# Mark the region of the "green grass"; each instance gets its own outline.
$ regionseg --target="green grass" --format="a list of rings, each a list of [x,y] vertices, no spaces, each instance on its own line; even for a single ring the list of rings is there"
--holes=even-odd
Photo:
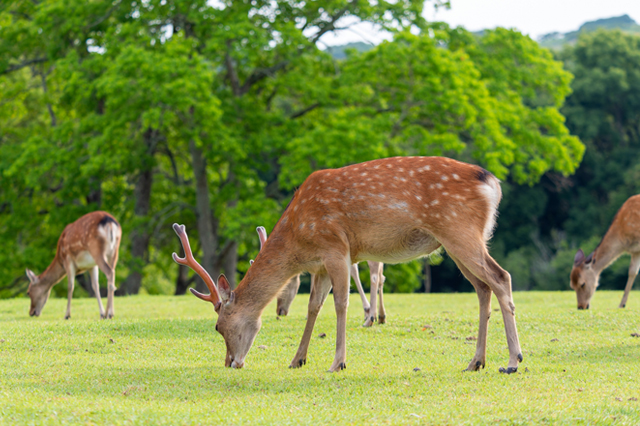
[[[50,299],[40,318],[28,318],[28,299],[0,300],[0,386],[0,424],[367,424],[639,424],[640,420],[640,339],[629,335],[640,330],[640,294],[632,293],[626,310],[617,309],[621,292],[597,292],[589,311],[577,311],[573,292],[535,292],[514,294],[524,362],[516,374],[509,376],[498,373],[499,366],[506,366],[508,354],[501,316],[495,298],[489,332],[487,368],[477,373],[461,372],[473,355],[476,343],[465,339],[477,333],[477,300],[475,294],[387,295],[388,324],[367,329],[360,327],[362,316],[358,295],[352,295],[349,314],[347,370],[336,374],[326,373],[334,355],[335,315],[330,295],[316,325],[306,367],[292,371],[287,367],[296,350],[304,326],[307,296],[298,296],[288,317],[276,321],[274,304],[266,309],[262,329],[241,371],[223,368],[224,343],[214,329],[216,316],[211,306],[192,297],[141,296],[116,299],[116,320],[98,321],[97,303],[92,299],[73,299],[71,320],[64,321],[65,299]]]

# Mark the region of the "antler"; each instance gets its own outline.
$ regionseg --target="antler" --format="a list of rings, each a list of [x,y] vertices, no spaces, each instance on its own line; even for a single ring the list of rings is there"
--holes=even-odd
[[[261,250],[267,239],[267,234],[266,229],[262,226],[260,226],[256,228],[256,230],[259,236],[260,244],[260,250]],[[252,258],[250,261],[250,265],[252,265],[254,261]]]
[[[206,295],[199,292],[192,288],[189,289],[195,296],[203,300],[211,302],[217,312],[221,304],[221,298],[219,293],[213,280],[204,268],[197,262],[193,256],[185,229],[185,226],[174,223],[173,228],[180,239],[185,253],[185,257],[181,258],[174,252],[172,256],[175,262],[189,267],[200,276],[207,286],[211,294]]]
[[[260,226],[256,228],[256,230],[259,236],[260,242],[260,250],[261,250],[267,239],[267,234],[266,229],[262,226]]]

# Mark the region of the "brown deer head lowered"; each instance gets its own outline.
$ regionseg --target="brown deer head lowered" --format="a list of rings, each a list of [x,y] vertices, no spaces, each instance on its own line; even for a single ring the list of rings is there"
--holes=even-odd
[[[224,337],[227,350],[225,361],[225,367],[242,368],[244,364],[244,360],[261,326],[261,321],[259,317],[249,318],[239,315],[240,310],[235,302],[235,294],[230,288],[228,281],[224,275],[219,276],[217,286],[206,270],[194,259],[184,225],[173,224],[173,228],[180,239],[184,249],[185,257],[181,259],[175,252],[172,257],[177,263],[188,266],[202,278],[210,292],[207,296],[192,288],[190,290],[194,295],[201,299],[212,303],[218,315],[218,320],[216,324],[216,330]]]

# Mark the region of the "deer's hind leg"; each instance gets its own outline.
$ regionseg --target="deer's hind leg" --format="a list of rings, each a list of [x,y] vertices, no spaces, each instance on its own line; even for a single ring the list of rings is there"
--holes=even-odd
[[[492,292],[488,285],[481,281],[474,275],[458,260],[454,257],[450,256],[454,261],[465,277],[471,282],[475,289],[479,300],[479,326],[476,349],[476,353],[466,369],[468,371],[475,371],[485,367],[486,361],[486,348],[488,329],[488,324],[491,313],[491,298]]]
[[[100,318],[103,319],[105,318],[105,311],[102,302],[100,293],[99,282],[99,269],[97,265],[90,269],[90,274],[92,286],[98,302],[100,314]]]
[[[511,279],[510,274],[500,267],[487,251],[484,243],[475,243],[471,238],[459,239],[460,243],[443,244],[449,253],[463,265],[471,274],[484,283],[495,293],[500,305],[503,317],[510,356],[507,368],[500,368],[500,372],[509,373],[516,373],[518,365],[523,359],[520,347],[515,318],[515,307],[512,296]],[[463,240],[467,245],[461,245]]]
[[[350,270],[350,274],[353,279],[355,283],[361,299],[364,312],[365,322],[369,315],[370,309],[370,305],[366,297],[359,275],[358,264],[351,264]]]
[[[384,263],[378,262],[374,262],[370,261],[368,262],[372,278],[375,274],[377,276],[378,290],[378,303],[379,301],[378,314],[377,319],[379,324],[386,324],[386,311],[384,306],[383,295],[384,285],[386,278],[383,274]]]

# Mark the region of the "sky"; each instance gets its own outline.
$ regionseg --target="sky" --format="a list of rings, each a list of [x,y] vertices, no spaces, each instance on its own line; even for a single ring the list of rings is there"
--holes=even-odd
[[[498,26],[517,29],[535,39],[550,32],[565,32],[577,30],[584,22],[627,14],[640,24],[640,0],[490,0],[451,0],[451,10],[440,9],[437,13],[427,2],[424,15],[429,20],[445,21],[452,26],[462,26],[471,31],[477,31]],[[347,30],[341,31],[336,34],[327,34],[320,40],[327,45],[338,45],[358,41],[363,41],[376,44],[391,37],[368,24],[358,24]]]

